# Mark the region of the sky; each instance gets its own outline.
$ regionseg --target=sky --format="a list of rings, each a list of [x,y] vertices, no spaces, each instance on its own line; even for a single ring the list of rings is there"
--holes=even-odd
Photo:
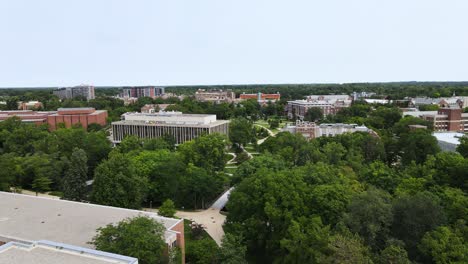
[[[223,84],[315,83],[376,82],[401,81],[468,81],[468,0],[289,0],[285,1],[267,0],[166,0],[67,0],[0,0],[0,87],[29,87],[91,84],[96,86],[119,85],[198,85]]]

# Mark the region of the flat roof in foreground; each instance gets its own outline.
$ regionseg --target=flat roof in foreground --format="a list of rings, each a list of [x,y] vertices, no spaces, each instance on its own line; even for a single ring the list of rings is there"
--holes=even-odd
[[[24,240],[35,241],[46,240],[88,248],[94,248],[88,243],[96,234],[96,229],[111,224],[116,223],[122,220],[142,215],[153,218],[160,222],[166,227],[165,238],[167,240],[176,235],[176,232],[169,230],[183,220],[162,217],[154,213],[136,210],[69,201],[4,192],[0,192],[0,235],[18,238]]]
[[[111,264],[135,264],[139,261],[135,258],[94,250],[82,248],[46,241],[39,241],[30,243],[18,242],[10,242],[0,247],[0,263],[17,264],[46,264]]]

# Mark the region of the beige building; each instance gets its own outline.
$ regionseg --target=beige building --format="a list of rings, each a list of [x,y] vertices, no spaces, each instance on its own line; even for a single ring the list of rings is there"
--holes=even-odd
[[[199,89],[195,94],[195,99],[198,101],[202,102],[227,103],[231,103],[235,101],[235,94],[233,91],[229,90],[213,90],[207,91],[204,89]]]
[[[332,114],[336,114],[340,109],[345,108],[351,106],[352,101],[352,97],[345,95],[310,95],[304,100],[288,101],[287,109],[288,118],[292,119],[297,118],[302,120],[310,108],[317,108],[321,109],[324,116]]]
[[[177,145],[194,139],[204,134],[219,133],[228,135],[229,131],[229,121],[225,120],[217,120],[216,115],[184,114],[180,112],[160,112],[151,114],[139,113],[127,113],[122,116],[122,121],[112,122],[113,139],[114,143],[120,143],[127,135],[133,135],[142,138],[158,138],[166,135],[170,135],[174,137]]]
[[[297,120],[295,125],[285,127],[282,131],[287,131],[291,133],[298,133],[304,136],[308,140],[316,138],[325,136],[330,137],[347,133],[362,132],[370,132],[373,131],[364,126],[360,126],[356,124],[346,124],[338,123],[330,124],[326,123],[322,124],[317,124],[314,122],[303,121]]]

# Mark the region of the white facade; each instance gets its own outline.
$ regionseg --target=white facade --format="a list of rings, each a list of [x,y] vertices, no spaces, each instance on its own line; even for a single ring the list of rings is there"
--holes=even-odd
[[[335,123],[331,124],[327,123],[323,124],[317,124],[313,122],[301,121],[296,121],[296,124],[292,126],[287,126],[282,130],[292,133],[298,133],[302,135],[307,139],[311,139],[320,137],[325,136],[331,137],[347,133],[362,132],[371,132],[371,130],[364,126],[360,126],[356,124],[349,124]]]
[[[181,112],[165,112],[161,111],[157,113],[127,113],[122,116],[122,120],[129,121],[137,121],[149,123],[155,123],[178,124],[208,124],[216,122],[216,115],[208,115],[188,114],[184,114]]]

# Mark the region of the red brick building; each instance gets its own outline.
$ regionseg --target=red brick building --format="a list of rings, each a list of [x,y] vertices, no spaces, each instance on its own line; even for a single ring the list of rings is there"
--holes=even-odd
[[[48,116],[47,118],[47,122],[51,131],[56,129],[60,123],[64,123],[67,128],[80,123],[84,129],[87,129],[88,125],[94,123],[105,126],[108,115],[106,110],[96,110],[93,108],[59,108],[57,112]]]
[[[33,123],[37,125],[48,124],[50,131],[56,130],[61,122],[66,125],[64,127],[70,127],[76,124],[81,124],[83,128],[87,129],[88,125],[94,123],[105,126],[108,115],[106,110],[96,110],[93,108],[60,108],[56,111],[34,111],[30,110],[6,111],[0,111],[0,122],[14,116],[20,118],[22,122],[29,123]]]
[[[262,93],[252,94],[247,94],[243,93],[242,95],[241,93],[239,99],[244,100],[252,99],[256,99],[259,102],[265,102],[269,101],[274,102],[279,101],[281,97],[279,93],[273,94],[266,94]]]
[[[33,123],[37,125],[39,125],[47,123],[47,117],[52,114],[56,113],[57,112],[49,111],[42,111],[22,110],[18,110],[16,111],[0,111],[0,122],[12,117],[15,116],[21,119],[22,122],[29,123]]]

